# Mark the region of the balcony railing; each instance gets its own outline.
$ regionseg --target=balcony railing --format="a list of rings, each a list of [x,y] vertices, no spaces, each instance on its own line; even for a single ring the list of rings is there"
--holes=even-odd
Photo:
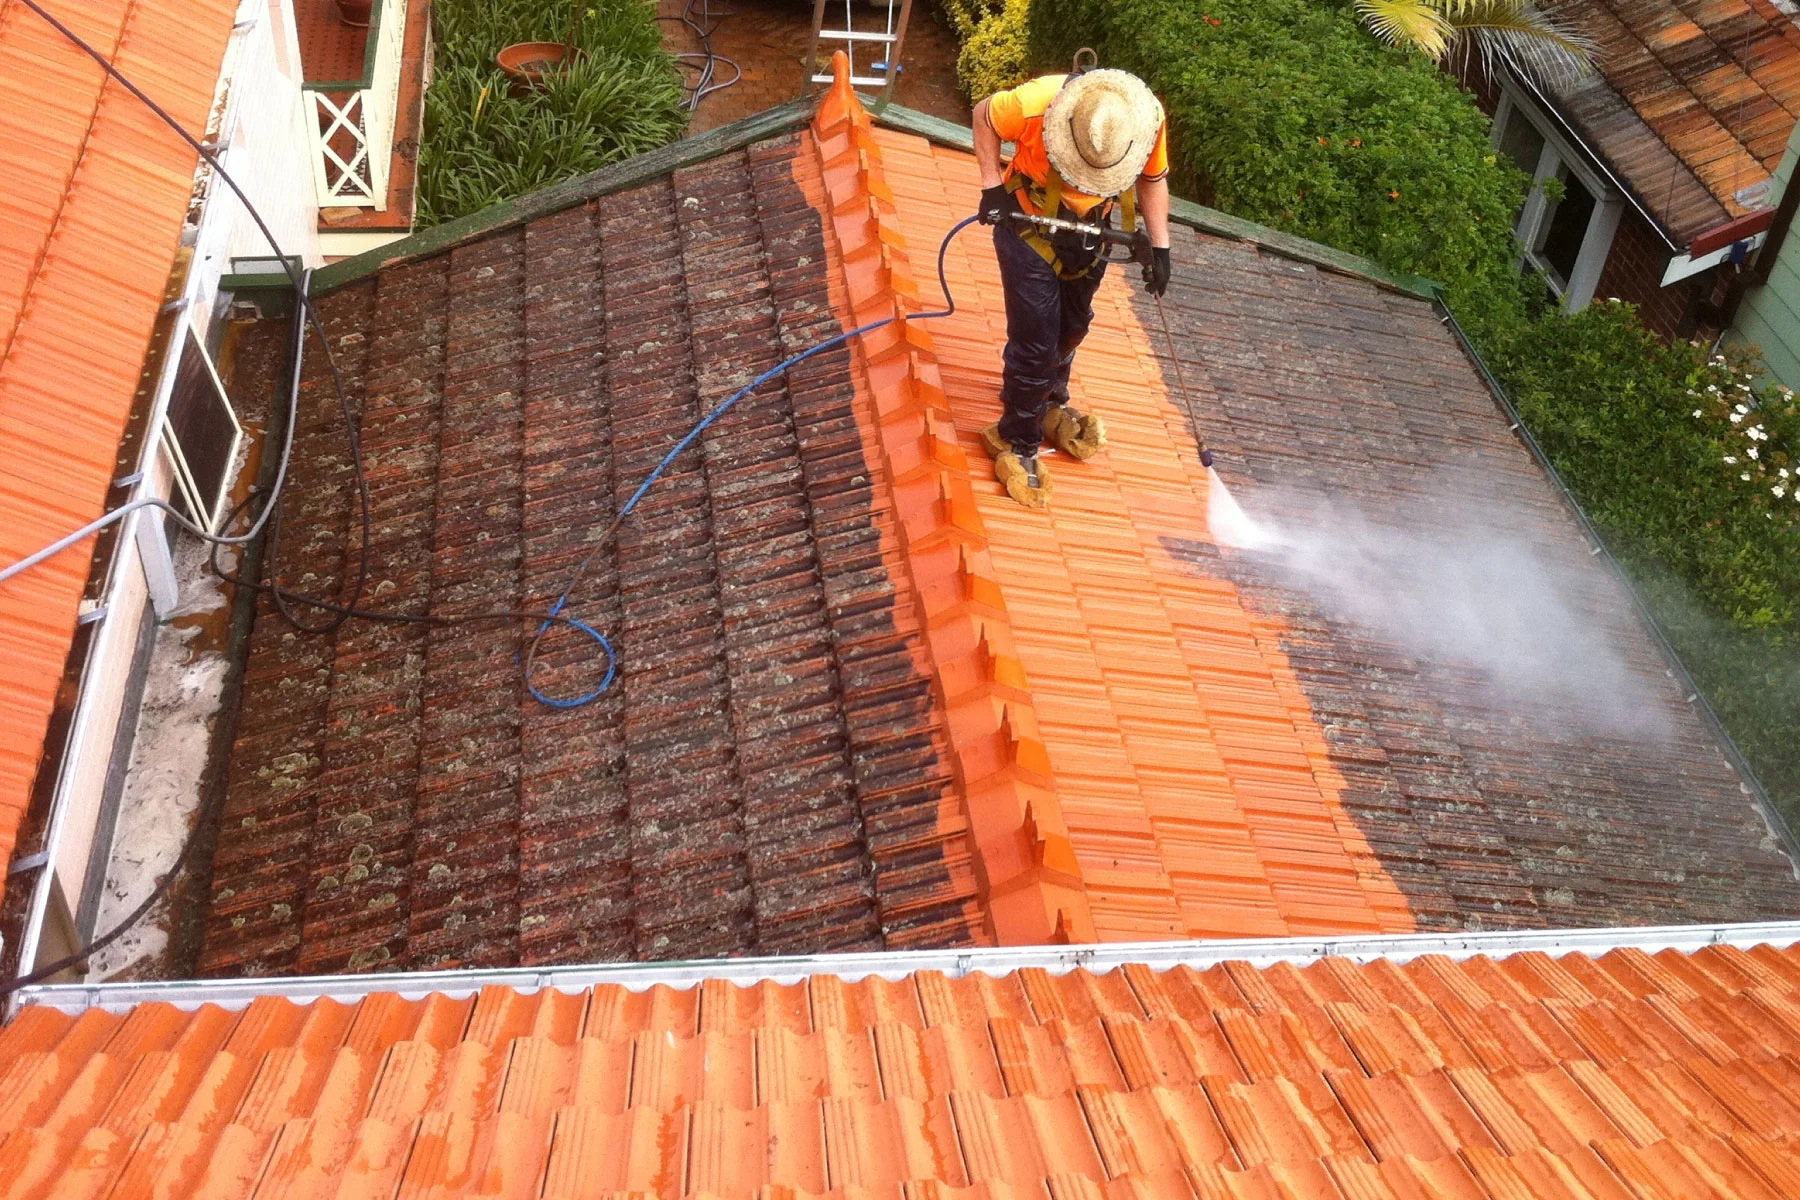
[[[371,207],[384,211],[387,205],[388,179],[396,120],[407,11],[406,0],[374,0],[361,79],[304,83],[302,92],[307,126],[312,139],[312,156],[317,200],[320,207]]]

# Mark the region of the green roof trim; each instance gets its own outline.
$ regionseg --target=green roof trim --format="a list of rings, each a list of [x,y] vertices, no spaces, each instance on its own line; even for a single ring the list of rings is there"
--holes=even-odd
[[[313,275],[312,295],[317,295],[365,278],[385,268],[425,258],[593,200],[642,185],[678,170],[802,126],[810,120],[814,102],[802,98],[651,151],[416,233],[317,270]]]
[[[1374,261],[1178,198],[1171,200],[1171,220],[1201,232],[1254,244],[1280,256],[1362,279],[1421,300],[1436,301],[1443,295],[1440,285],[1424,277],[1389,270]],[[973,137],[969,128],[892,103],[874,117],[876,122],[956,149],[973,150]],[[864,105],[873,105],[866,96]]]
[[[315,271],[313,282],[314,295],[360,280],[382,269],[433,255],[597,198],[642,185],[672,172],[807,124],[816,105],[812,98],[800,98],[692,137],[422,231]],[[1373,261],[1178,198],[1171,199],[1171,220],[1204,233],[1251,243],[1276,255],[1361,279],[1417,299],[1436,302],[1443,297],[1440,285],[1423,277],[1388,270]],[[964,126],[891,103],[873,118],[880,124],[956,149],[973,150],[972,130]]]

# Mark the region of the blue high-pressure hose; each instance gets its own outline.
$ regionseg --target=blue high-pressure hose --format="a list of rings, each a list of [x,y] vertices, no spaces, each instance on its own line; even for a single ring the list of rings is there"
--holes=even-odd
[[[898,318],[888,317],[838,334],[774,365],[707,413],[675,445],[649,473],[615,515],[595,549],[577,566],[549,613],[595,641],[608,660],[605,673],[598,686],[586,693],[570,698],[553,697],[540,690],[533,681],[537,653],[544,635],[556,623],[546,619],[539,627],[524,657],[525,684],[533,698],[550,707],[569,710],[595,701],[609,689],[616,674],[617,656],[605,634],[587,623],[560,615],[594,558],[669,466],[715,421],[765,383],[806,360],[894,322]],[[957,305],[948,283],[945,267],[948,248],[957,235],[980,218],[972,215],[954,224],[941,242],[937,257],[937,272],[946,305],[942,310],[904,314],[908,322],[953,316]]]

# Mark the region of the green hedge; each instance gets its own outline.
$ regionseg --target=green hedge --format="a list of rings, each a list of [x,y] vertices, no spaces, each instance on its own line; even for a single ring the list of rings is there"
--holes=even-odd
[[[1490,352],[1491,364],[1546,452],[1643,592],[1669,638],[1790,822],[1800,824],[1800,492],[1795,491],[1800,411],[1792,393],[1759,382],[1752,362],[1715,357],[1687,342],[1665,345],[1638,322],[1629,304],[1597,302],[1574,316],[1555,315],[1531,324]]]
[[[961,44],[957,65],[959,83],[973,103],[997,91],[1007,89],[1032,76],[1027,51],[1027,24],[1032,0],[943,0],[943,8]]]
[[[436,40],[435,76],[425,100],[425,121],[419,156],[417,227],[428,227],[658,147],[683,136],[687,124],[681,76],[662,45],[653,4],[637,0],[436,0],[433,6]],[[543,89],[515,98],[494,62],[494,54],[505,45],[527,41],[562,41],[573,30],[583,53],[572,67],[552,75]]]
[[[1033,0],[1029,17],[1029,59],[1040,70],[1063,70],[1080,44],[1094,45],[1101,63],[1140,74],[1162,98],[1169,113],[1176,190],[1202,203],[1444,283],[1464,322],[1479,330],[1519,312],[1521,288],[1514,273],[1511,229],[1529,180],[1489,148],[1488,119],[1458,84],[1421,56],[1384,47],[1359,26],[1349,3],[1327,0]]]

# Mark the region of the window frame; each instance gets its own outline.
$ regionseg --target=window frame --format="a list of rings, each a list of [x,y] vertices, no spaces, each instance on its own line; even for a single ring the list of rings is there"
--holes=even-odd
[[[1501,79],[1499,100],[1490,127],[1490,146],[1500,155],[1503,136],[1512,119],[1526,120],[1542,139],[1543,145],[1532,176],[1531,188],[1515,225],[1518,268],[1528,264],[1542,273],[1569,312],[1578,311],[1592,301],[1624,207],[1624,197],[1595,169],[1584,154],[1562,137],[1555,123],[1507,79]],[[1544,192],[1544,182],[1565,170],[1596,198],[1573,268],[1565,281],[1539,256],[1536,247],[1547,231],[1554,212]]]

